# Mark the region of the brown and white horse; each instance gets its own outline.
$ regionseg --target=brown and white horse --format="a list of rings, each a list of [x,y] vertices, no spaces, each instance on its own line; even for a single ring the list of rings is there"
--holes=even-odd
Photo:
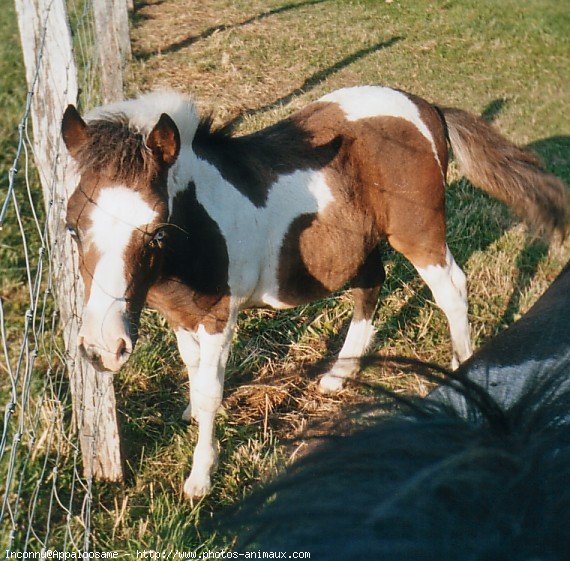
[[[182,416],[198,420],[199,432],[191,473],[183,488],[188,497],[204,495],[210,488],[217,455],[213,421],[222,399],[224,371],[239,309],[257,306],[286,308],[323,297],[349,283],[354,296],[354,315],[337,361],[319,383],[322,391],[338,391],[347,377],[357,374],[360,359],[374,339],[373,314],[385,275],[377,245],[383,238],[411,261],[449,320],[454,366],[471,356],[465,277],[446,245],[444,193],[450,142],[462,170],[475,183],[548,232],[565,234],[568,222],[568,196],[565,184],[543,171],[535,157],[507,141],[482,120],[458,109],[441,109],[411,94],[384,87],[367,86],[343,89],[327,95],[273,126],[250,135],[234,137],[226,130],[213,130],[208,120],[200,120],[192,101],[174,92],[154,92],[135,99],[95,109],[83,119],[72,105],[63,116],[63,138],[78,167],[80,183],[68,202],[67,225],[78,244],[85,287],[85,306],[79,340],[80,350],[99,368],[116,372],[129,358],[136,338],[139,313],[145,302],[161,312],[175,331],[190,380],[190,404]]]

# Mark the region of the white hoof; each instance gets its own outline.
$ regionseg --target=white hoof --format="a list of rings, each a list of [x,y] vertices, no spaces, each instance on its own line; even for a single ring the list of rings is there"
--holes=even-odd
[[[211,488],[211,481],[209,475],[195,475],[191,474],[185,482],[183,490],[184,494],[187,499],[194,499],[201,498],[208,494]]]
[[[192,407],[190,403],[188,405],[182,414],[182,420],[188,422],[190,422],[193,418],[192,411]]]
[[[457,357],[455,355],[452,357],[451,366],[451,370],[453,371],[457,369],[459,367],[460,363]]]
[[[321,393],[334,393],[340,391],[344,384],[345,380],[355,377],[359,371],[360,365],[359,359],[355,358],[339,358],[327,374],[325,374],[321,379],[319,385],[319,389]]]
[[[335,393],[341,390],[343,386],[345,378],[331,373],[328,373],[322,377],[319,383],[319,391],[324,394],[328,394]]]

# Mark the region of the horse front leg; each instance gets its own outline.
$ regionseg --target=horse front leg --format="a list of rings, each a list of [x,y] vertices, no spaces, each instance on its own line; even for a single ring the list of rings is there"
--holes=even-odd
[[[192,413],[191,394],[192,381],[196,374],[200,363],[200,346],[197,332],[181,328],[176,330],[175,334],[177,339],[178,348],[182,359],[186,366],[188,374],[189,386],[189,400],[188,405],[182,414],[182,419],[189,422],[193,417]]]
[[[199,344],[199,365],[192,377],[190,391],[192,417],[198,422],[198,438],[193,457],[191,472],[184,485],[184,493],[187,498],[201,497],[208,493],[211,487],[211,476],[217,466],[218,447],[215,437],[215,416],[221,405],[223,392],[224,372],[235,323],[235,321],[227,324],[222,332],[211,334],[201,324],[197,331],[197,337]]]

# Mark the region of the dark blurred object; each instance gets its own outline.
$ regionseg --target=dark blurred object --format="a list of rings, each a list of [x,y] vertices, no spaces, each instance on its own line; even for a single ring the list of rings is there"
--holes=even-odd
[[[570,295],[570,265],[523,318],[482,348],[427,399],[406,400],[393,396],[405,410],[398,414],[373,416],[368,425],[347,436],[331,436],[326,443],[299,461],[273,483],[255,492],[230,519],[229,528],[238,528],[241,538],[237,547],[267,551],[310,551],[312,560],[463,561],[562,561],[570,558]]]
[[[505,331],[490,341],[461,366],[458,372],[463,374],[486,390],[504,409],[510,407],[537,383],[548,380],[563,363],[567,365],[570,359],[570,262],[545,293],[523,317]],[[466,415],[467,405],[464,398],[449,386],[442,386],[430,394],[429,398],[450,404],[462,414]],[[567,384],[570,380],[565,380],[561,389],[567,390]]]

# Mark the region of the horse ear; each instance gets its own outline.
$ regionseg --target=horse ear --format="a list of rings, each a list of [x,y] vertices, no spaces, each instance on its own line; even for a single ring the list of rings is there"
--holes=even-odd
[[[180,135],[177,127],[175,123],[169,115],[163,113],[155,126],[149,134],[147,138],[146,143],[160,163],[170,166],[174,163],[179,153],[180,147]]]
[[[75,157],[81,147],[87,141],[87,126],[74,105],[68,105],[63,116],[61,129],[64,142],[72,157]]]

